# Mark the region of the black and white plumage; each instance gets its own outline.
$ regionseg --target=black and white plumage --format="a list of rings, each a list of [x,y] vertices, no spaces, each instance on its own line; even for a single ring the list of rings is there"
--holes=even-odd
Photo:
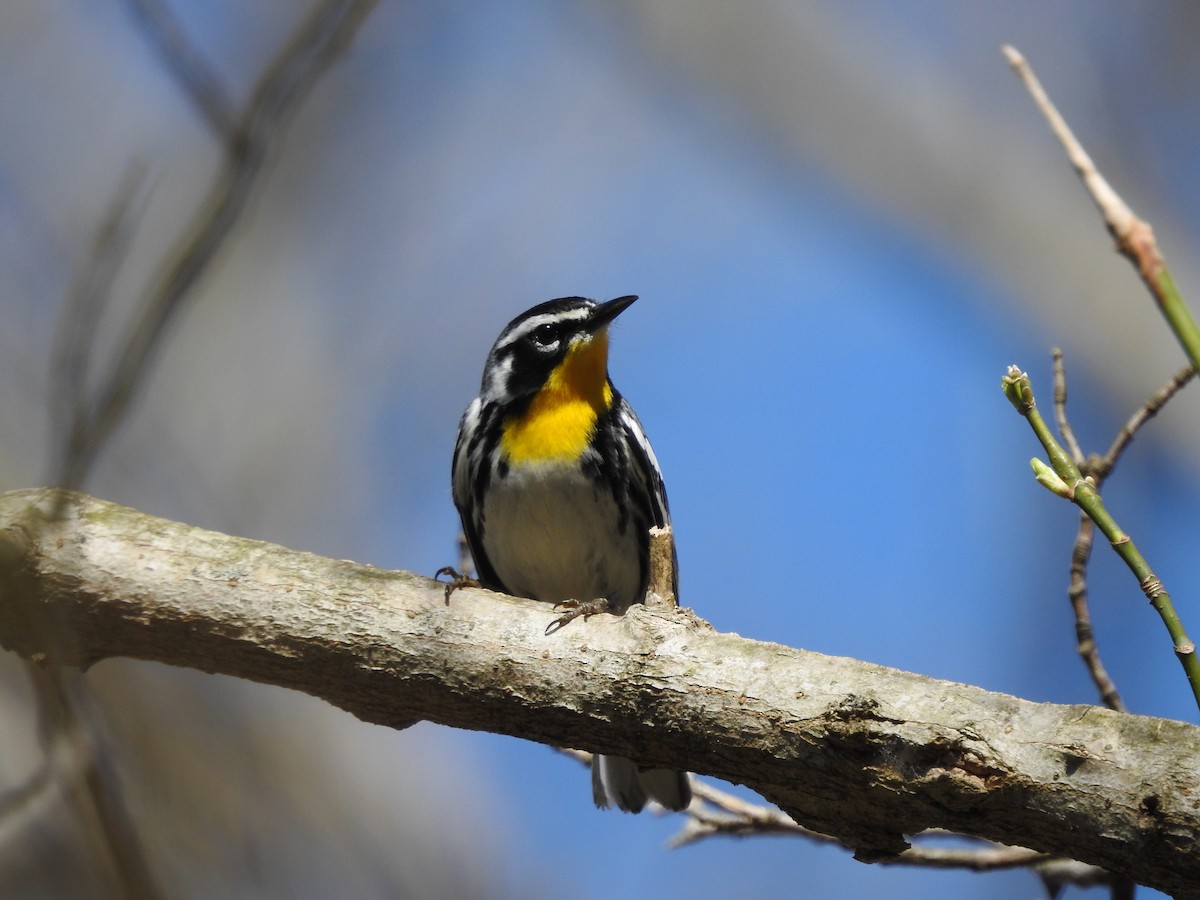
[[[649,528],[669,525],[669,511],[658,463],[634,410],[613,386],[607,372],[607,329],[612,320],[637,298],[629,296],[602,303],[575,296],[549,301],[522,313],[503,329],[487,357],[479,396],[467,407],[460,423],[452,466],[453,494],[479,579],[485,587],[546,602],[606,600],[611,611],[621,613],[645,595],[649,573]],[[597,755],[593,763],[593,794],[596,804],[638,812],[649,798],[672,810],[684,809],[692,797],[686,774],[666,769],[643,769],[627,759]]]

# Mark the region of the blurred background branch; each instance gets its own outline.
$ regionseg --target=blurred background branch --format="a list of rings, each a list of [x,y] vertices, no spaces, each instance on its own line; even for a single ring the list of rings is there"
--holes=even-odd
[[[317,5],[259,77],[246,108],[227,130],[214,116],[225,108],[195,52],[185,50],[178,64],[169,68],[189,97],[204,111],[224,145],[226,159],[176,247],[163,260],[160,273],[149,285],[120,349],[88,397],[75,400],[70,432],[60,442],[67,452],[56,483],[69,488],[81,486],[99,451],[126,414],[138,390],[144,387],[146,369],[161,348],[163,332],[173,318],[178,315],[238,222],[272,149],[284,138],[290,118],[331,63],[339,57],[377,0],[326,0]],[[164,6],[150,0],[138,0],[131,4],[151,42],[158,48],[176,50],[186,40]],[[103,307],[103,289],[113,276],[104,270],[120,262],[110,256],[96,261],[96,277],[83,276],[93,305]],[[127,199],[119,194],[109,220],[118,221]],[[76,344],[63,354],[87,360],[87,352]],[[64,323],[82,341],[92,340],[93,334]],[[116,249],[108,239],[98,242],[107,251]],[[102,233],[114,230],[110,224]]]
[[[205,59],[199,48],[192,42],[168,5],[160,0],[126,0],[129,9],[148,43],[156,50],[164,66],[212,129],[214,135],[223,143],[232,145],[236,139],[238,125],[235,104],[224,87],[221,78]],[[322,6],[326,10],[338,7],[338,3],[327,3]]]
[[[145,167],[135,164],[121,183],[63,305],[51,374],[58,415],[54,444],[61,458],[50,480],[66,487],[84,484],[97,457],[129,411],[139,389],[144,389],[151,363],[162,350],[168,325],[195,295],[193,290],[232,233],[273,150],[282,142],[289,120],[333,61],[341,55],[374,5],[374,0],[327,0],[316,5],[258,78],[246,109],[235,117],[229,99],[169,9],[157,0],[129,0],[129,7],[148,42],[158,50],[166,68],[209,123],[226,158],[178,244],[163,257],[160,275],[149,283],[135,315],[111,362],[93,367],[97,331],[114,311],[112,292],[146,209]],[[45,765],[39,766],[25,786],[14,789],[1,813],[15,820],[51,782],[58,782],[79,818],[79,828],[111,875],[115,894],[140,900],[163,896],[130,811],[85,682],[70,672],[33,665],[28,668],[39,716]],[[75,640],[67,631],[52,635],[51,643]]]

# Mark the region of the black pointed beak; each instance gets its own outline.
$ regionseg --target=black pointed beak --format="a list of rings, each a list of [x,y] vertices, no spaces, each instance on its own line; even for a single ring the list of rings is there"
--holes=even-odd
[[[591,319],[590,326],[593,332],[607,325],[634,302],[638,299],[638,295],[627,295],[599,304],[596,308]]]

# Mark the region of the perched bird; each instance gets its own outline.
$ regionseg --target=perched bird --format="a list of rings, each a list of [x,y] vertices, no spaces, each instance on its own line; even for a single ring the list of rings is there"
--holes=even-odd
[[[503,329],[486,359],[479,396],[469,404],[460,422],[452,465],[453,495],[480,583],[491,589],[556,604],[568,601],[585,616],[601,608],[620,613],[644,598],[649,574],[649,528],[669,524],[668,506],[659,466],[636,414],[607,377],[608,331],[611,321],[638,298],[626,295],[604,303],[573,296],[544,302],[519,315]],[[592,767],[593,798],[600,808],[614,803],[625,812],[640,812],[649,797],[670,810],[683,810],[691,801],[688,774],[667,769],[646,769],[625,758],[595,755]]]

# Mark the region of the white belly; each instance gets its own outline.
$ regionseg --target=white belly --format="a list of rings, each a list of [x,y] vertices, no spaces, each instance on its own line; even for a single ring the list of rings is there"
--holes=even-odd
[[[618,611],[641,599],[639,538],[628,516],[624,535],[616,531],[620,513],[613,497],[577,468],[563,469],[560,465],[535,463],[511,468],[504,479],[495,479],[487,495],[484,511],[483,548],[499,579],[514,594],[552,603],[572,598],[583,602],[605,597]],[[596,535],[610,535],[608,539],[596,541]]]

